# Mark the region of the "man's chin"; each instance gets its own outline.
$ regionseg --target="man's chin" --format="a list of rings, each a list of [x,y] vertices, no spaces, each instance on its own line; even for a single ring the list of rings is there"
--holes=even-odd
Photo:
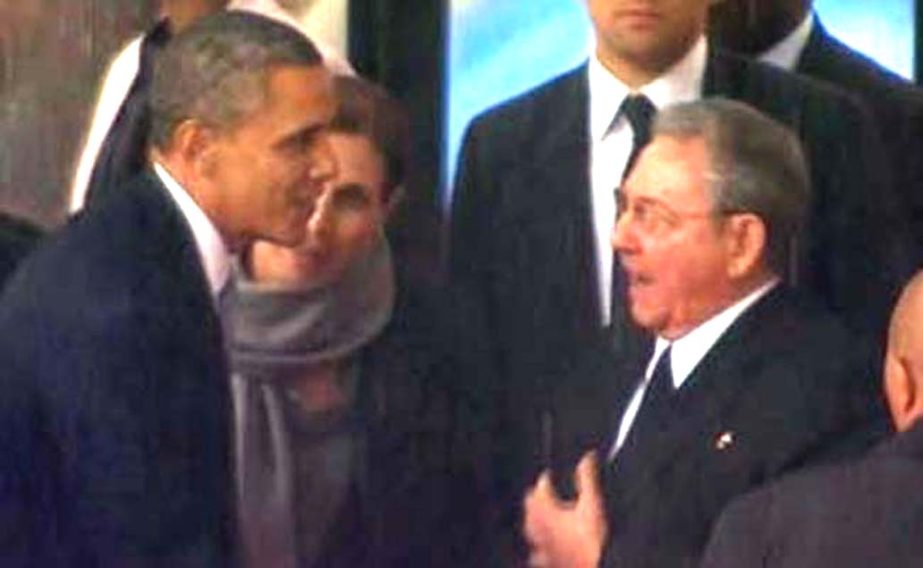
[[[303,223],[299,226],[277,231],[264,239],[284,247],[295,248],[304,242],[306,238],[306,233],[305,224]]]
[[[646,309],[637,303],[631,303],[629,307],[629,312],[634,323],[639,327],[646,330],[651,330],[656,327],[657,317],[651,310]]]

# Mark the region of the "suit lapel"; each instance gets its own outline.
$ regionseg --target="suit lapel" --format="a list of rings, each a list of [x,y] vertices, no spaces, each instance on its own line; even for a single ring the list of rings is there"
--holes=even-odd
[[[559,265],[563,259],[571,259],[576,269],[566,275],[567,283],[554,293],[563,297],[577,298],[579,326],[583,330],[596,332],[600,324],[598,302],[594,231],[589,173],[588,94],[586,66],[581,66],[563,79],[554,94],[549,108],[554,109],[538,117],[533,132],[540,133],[530,155],[521,156],[524,162],[518,170],[522,178],[512,185],[525,194],[512,196],[509,203],[512,208],[521,209],[519,219],[529,219],[528,227],[542,236],[534,241],[541,248],[533,255],[542,262]]]
[[[797,76],[787,72],[756,61],[751,61],[710,46],[709,55],[703,82],[703,97],[723,97],[746,103],[771,117],[783,123],[796,132],[802,141],[811,140],[807,123],[804,116],[805,104]]]
[[[777,287],[744,313],[725,333],[696,367],[679,392],[675,411],[676,419],[670,421],[666,431],[655,440],[646,439],[625,449],[607,469],[606,475],[608,491],[620,508],[630,509],[632,500],[648,486],[648,481],[669,465],[687,460],[686,456],[700,453],[717,440],[711,439],[720,432],[712,431],[728,408],[733,408],[735,401],[748,388],[748,380],[755,374],[747,371],[753,357],[753,346],[756,340],[765,344],[766,334],[771,332],[771,317],[781,309],[785,292]],[[761,350],[761,357],[767,353]]]

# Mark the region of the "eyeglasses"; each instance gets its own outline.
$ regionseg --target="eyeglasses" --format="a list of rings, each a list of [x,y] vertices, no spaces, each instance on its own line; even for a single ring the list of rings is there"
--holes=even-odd
[[[617,210],[616,223],[621,223],[627,216],[629,222],[639,231],[652,236],[658,236],[666,234],[680,226],[685,219],[714,218],[734,213],[730,211],[718,211],[714,210],[693,212],[678,211],[661,202],[643,198],[631,200],[626,197],[623,192],[617,190],[615,193]]]

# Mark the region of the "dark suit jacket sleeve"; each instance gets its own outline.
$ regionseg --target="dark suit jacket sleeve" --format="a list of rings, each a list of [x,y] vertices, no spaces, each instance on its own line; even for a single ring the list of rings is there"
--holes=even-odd
[[[4,565],[197,566],[227,566],[227,525],[231,524],[226,383],[217,325],[193,244],[183,236],[177,212],[164,211],[168,198],[147,185],[76,221],[25,262],[0,299],[0,442],[0,564]]]
[[[453,452],[457,467],[473,472],[481,499],[475,507],[481,511],[485,520],[481,548],[489,555],[503,554],[497,551],[510,548],[503,530],[496,527],[508,524],[516,515],[510,508],[515,504],[499,496],[506,494],[496,466],[496,455],[503,450],[501,419],[503,403],[502,377],[498,376],[498,342],[489,316],[492,312],[489,285],[493,263],[492,232],[495,194],[489,168],[490,156],[484,155],[486,132],[491,121],[479,116],[468,128],[459,157],[449,228],[448,256],[449,292],[447,330],[452,352],[448,383],[452,385],[453,413],[456,417]]]
[[[475,120],[466,132],[460,155],[454,189],[448,242],[449,274],[453,286],[465,288],[467,293],[476,295],[481,301],[485,292],[476,288],[484,282],[491,263],[492,213],[495,209],[491,202],[495,194],[489,179],[489,167],[483,155],[482,132],[485,119],[481,117]]]
[[[770,490],[762,489],[735,500],[722,514],[717,522],[701,563],[701,568],[739,568],[763,566],[766,559],[766,546],[763,539],[766,534],[767,518],[769,508]]]
[[[160,404],[155,395],[157,346],[143,340],[145,327],[138,313],[109,313],[78,331],[67,318],[43,318],[44,313],[55,314],[55,306],[37,307],[19,292],[5,301],[25,301],[15,313],[0,319],[0,327],[7,338],[0,344],[0,356],[5,363],[11,363],[16,375],[4,381],[3,405],[0,412],[7,450],[0,462],[0,478],[13,495],[4,495],[0,521],[0,557],[5,565],[23,563],[114,566],[215,565],[215,551],[202,541],[194,516],[180,517],[161,496],[171,490],[161,485],[171,478],[170,470],[192,465],[163,459],[153,468],[150,460],[170,454],[169,449],[158,447],[156,415]],[[20,343],[10,337],[14,332],[24,339]]]
[[[846,320],[854,330],[867,337],[865,332],[872,331],[874,337],[881,337],[896,294],[910,270],[910,254],[907,239],[907,226],[897,198],[894,173],[885,154],[881,137],[864,108],[856,102],[855,109],[864,111],[851,116],[855,143],[842,145],[836,152],[840,157],[842,194],[826,196],[828,200],[819,204],[828,209],[828,215],[836,228],[830,244],[836,251],[831,271],[839,289],[844,292],[835,308],[846,313]],[[864,286],[854,282],[861,275],[866,282]]]

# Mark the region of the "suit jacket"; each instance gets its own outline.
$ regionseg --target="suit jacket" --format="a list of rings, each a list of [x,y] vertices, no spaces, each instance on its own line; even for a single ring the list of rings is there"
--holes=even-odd
[[[467,351],[488,361],[494,372],[460,378],[475,392],[465,400],[489,399],[487,427],[496,434],[490,458],[498,497],[518,502],[521,491],[543,461],[547,437],[550,388],[572,373],[582,345],[599,340],[600,328],[589,187],[586,66],[568,73],[475,119],[467,132],[460,159],[450,233],[449,269],[457,302],[464,307],[458,317],[467,332]],[[898,269],[890,257],[888,221],[880,209],[890,189],[877,141],[862,110],[849,98],[832,89],[779,70],[712,51],[703,86],[706,95],[721,95],[747,102],[794,128],[806,145],[811,164],[814,193],[808,237],[795,277],[800,287],[817,293],[859,328],[882,328]]]
[[[796,71],[838,86],[860,98],[870,111],[882,135],[882,141],[894,173],[896,193],[903,215],[909,223],[911,257],[915,267],[923,258],[923,199],[917,189],[923,182],[923,91],[837,40],[817,21],[797,64]]]
[[[887,431],[885,413],[873,381],[870,360],[832,317],[779,287],[762,298],[733,323],[691,373],[677,394],[666,430],[644,435],[622,448],[613,461],[602,464],[610,537],[603,565],[616,567],[667,567],[696,566],[717,515],[732,498],[792,470],[815,462],[858,453]],[[559,463],[572,464],[586,449],[596,447],[606,456],[620,420],[647,363],[647,354],[630,361],[615,362],[605,350],[586,357],[588,367],[574,378],[582,393],[568,389],[558,397]],[[612,378],[633,375],[634,381],[619,383]]]
[[[100,207],[78,217],[38,253],[29,258],[8,286],[0,307],[0,401],[0,557],[5,566],[232,566],[233,496],[229,462],[230,407],[226,364],[220,326],[192,233],[181,214],[156,177],[149,172]]]
[[[923,424],[919,423],[907,431],[883,443],[865,459],[845,466],[826,468],[795,475],[734,501],[721,516],[708,547],[703,564],[707,568],[760,566],[775,567],[796,566],[800,568],[836,566],[846,568],[854,567],[883,566],[898,568],[919,566],[923,557],[923,503],[919,489],[923,480]]]

